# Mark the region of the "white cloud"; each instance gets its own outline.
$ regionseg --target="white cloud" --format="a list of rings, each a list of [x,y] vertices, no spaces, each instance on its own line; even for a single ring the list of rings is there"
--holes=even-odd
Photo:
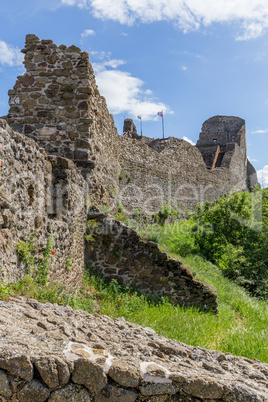
[[[132,77],[130,73],[118,70],[110,70],[104,69],[96,74],[96,80],[101,94],[106,98],[109,110],[112,114],[127,113],[133,117],[141,114],[144,121],[149,120],[157,119],[157,114],[158,110],[162,110],[166,113],[173,113],[164,103],[156,101],[145,94],[142,88],[144,82],[138,78]]]
[[[260,36],[268,26],[268,4],[267,0],[202,0],[105,0],[61,0],[62,4],[73,6],[75,5],[81,8],[87,8],[91,9],[94,16],[103,20],[110,19],[128,25],[132,25],[137,21],[147,23],[165,20],[174,23],[177,27],[185,32],[192,30],[198,30],[202,25],[206,27],[213,23],[226,23],[235,22],[239,24],[242,30],[237,36],[236,40],[247,40]]]
[[[148,89],[144,91],[144,94],[147,95],[151,95],[154,93],[149,89]]]
[[[258,160],[253,158],[248,158],[251,163],[256,162],[258,162]]]
[[[182,66],[182,70],[185,71],[189,68],[185,66]]]
[[[192,141],[192,140],[185,136],[183,136],[183,140],[187,141],[188,142],[192,145],[194,145],[192,146],[196,145],[196,143]]]
[[[263,168],[263,169],[258,170],[257,173],[259,183],[264,187],[268,187],[268,165],[265,165]]]
[[[18,47],[15,47],[6,43],[6,42],[0,40],[0,64],[12,66],[19,66],[21,65],[24,58]]]
[[[160,109],[169,114],[173,114],[173,111],[170,110],[168,106],[154,98],[153,93],[150,89],[143,90],[144,82],[138,78],[134,77],[128,72],[119,70],[118,67],[126,64],[126,61],[119,59],[111,59],[111,52],[99,51],[92,50],[90,53],[98,61],[92,64],[92,65],[96,75],[96,81],[101,93],[106,99],[109,110],[112,114],[118,114],[123,113],[128,114],[132,117],[136,118],[136,116],[141,114],[144,121],[149,120],[157,120],[157,113]]]
[[[96,35],[95,31],[90,29],[88,29],[84,31],[81,35],[82,38],[85,38],[89,36],[93,36]]]
[[[261,129],[253,131],[252,130],[252,134],[267,134],[268,133],[268,129]]]
[[[110,67],[114,69],[115,69],[121,65],[123,65],[127,63],[123,60],[119,59],[110,59],[112,60],[105,61],[103,64],[104,67]]]
[[[120,35],[124,36],[128,36],[128,33],[122,32],[122,34]]]

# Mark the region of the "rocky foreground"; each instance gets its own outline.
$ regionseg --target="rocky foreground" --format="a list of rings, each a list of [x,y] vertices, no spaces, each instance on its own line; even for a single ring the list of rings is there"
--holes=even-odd
[[[122,318],[113,320],[109,317],[48,303],[43,304],[31,299],[18,297],[5,301],[0,301],[0,401],[44,402],[68,401],[123,402],[146,401],[158,402],[171,401],[268,401],[268,365],[256,360],[252,361],[248,359],[218,352],[190,346],[158,335],[151,329],[127,322]]]

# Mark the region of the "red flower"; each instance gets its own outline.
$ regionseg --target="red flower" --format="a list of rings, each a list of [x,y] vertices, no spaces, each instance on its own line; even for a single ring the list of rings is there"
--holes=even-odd
[[[130,294],[127,295],[130,296]]]
[[[52,251],[52,255],[54,255],[55,251]]]
[[[120,302],[122,302],[122,299],[120,299]]]

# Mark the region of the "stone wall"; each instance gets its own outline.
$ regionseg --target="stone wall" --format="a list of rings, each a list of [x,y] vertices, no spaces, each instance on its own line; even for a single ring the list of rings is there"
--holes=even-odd
[[[237,402],[266,402],[267,396],[268,365],[256,360],[251,360],[226,353],[186,345],[176,340],[157,335],[154,330],[130,323],[121,318],[114,319],[96,314],[89,314],[84,311],[48,303],[44,304],[20,297],[0,302],[0,395],[1,402],[75,402],[132,402],[136,401],[161,402],[173,402],[177,401],[190,402]]]
[[[240,118],[224,116],[216,116],[206,121],[203,125],[197,147],[172,137],[166,141],[154,140],[137,134],[132,119],[126,119],[124,137],[119,136],[114,125],[113,117],[109,113],[105,100],[99,93],[95,80],[94,73],[87,54],[75,46],[58,46],[50,40],[40,40],[34,35],[27,35],[24,49],[26,73],[18,79],[14,87],[10,92],[10,108],[7,120],[11,127],[33,138],[51,154],[57,154],[72,159],[85,176],[89,186],[92,205],[107,205],[116,210],[119,200],[129,212],[138,208],[149,214],[158,212],[164,202],[179,204],[182,212],[195,207],[196,202],[203,202],[214,199],[231,190],[233,185],[237,189],[248,190],[248,183],[257,181],[255,173],[252,169],[247,169],[245,122]],[[212,167],[215,156],[213,139],[218,141],[221,147],[214,169],[208,171],[207,167]],[[202,157],[205,153],[209,153],[209,160],[206,164]],[[247,172],[251,172],[252,178],[247,177]]]
[[[142,142],[131,139],[123,139],[124,142],[121,148],[120,159],[121,166],[124,166],[124,178],[120,181],[121,197],[122,205],[129,211],[139,208],[146,214],[152,214],[158,212],[164,202],[178,204],[181,212],[194,209],[197,202],[213,201],[217,197],[229,192],[233,185],[243,189],[247,189],[245,182],[237,178],[237,175],[231,173],[230,169],[221,169],[208,170],[198,149],[185,141],[170,137],[162,151],[158,152]]]
[[[17,249],[19,241],[32,242],[38,248],[34,254],[36,259],[35,269],[42,258],[42,253],[50,236],[54,240],[53,253],[48,261],[51,266],[50,278],[54,281],[67,283],[72,287],[81,282],[86,262],[95,267],[98,271],[111,279],[116,279],[120,282],[132,285],[148,294],[153,294],[158,297],[168,296],[172,302],[201,308],[201,309],[217,311],[216,295],[207,287],[194,279],[191,273],[181,263],[171,259],[159,251],[157,245],[141,241],[136,232],[108,218],[102,218],[94,232],[94,242],[85,248],[85,240],[87,216],[87,187],[86,182],[72,161],[55,155],[50,156],[32,140],[21,134],[13,132],[5,121],[1,120],[0,135],[2,165],[0,169],[1,180],[0,195],[0,238],[1,280],[16,281],[28,272],[25,262],[20,261]]]
[[[78,171],[73,162],[64,158],[54,156],[48,157],[45,151],[37,145],[35,141],[21,134],[13,132],[4,120],[0,120],[0,158],[1,162],[0,173],[0,263],[1,267],[0,280],[15,281],[21,278],[27,272],[25,264],[19,261],[17,250],[18,241],[31,241],[38,247],[35,256],[38,261],[42,256],[42,252],[46,245],[49,236],[54,240],[53,251],[57,251],[50,258],[51,271],[50,275],[53,280],[66,283],[73,286],[81,281],[84,269],[84,238],[86,223],[86,207],[85,203],[87,190],[86,182]]]
[[[91,188],[92,202],[107,204],[118,195],[118,179],[120,172],[120,167],[118,163],[118,143],[119,137],[115,128],[113,118],[108,111],[105,99],[100,95],[96,84],[93,70],[87,52],[83,52],[76,46],[67,47],[64,45],[58,46],[50,40],[40,40],[36,35],[27,35],[25,48],[21,51],[25,54],[25,63],[26,73],[18,78],[13,90],[9,91],[10,101],[10,109],[7,118],[8,123],[13,129],[33,138],[51,154],[59,155],[73,160],[86,178]]]
[[[239,145],[240,130],[245,128],[245,120],[237,117],[229,116],[214,116],[204,122],[202,126],[202,131],[198,140],[197,145],[206,144],[211,144],[215,139],[218,144],[224,144],[232,142],[237,142]]]
[[[151,294],[155,296],[159,299],[167,296],[172,303],[183,305],[190,307],[194,306],[203,310],[210,310],[217,312],[217,296],[209,287],[194,279],[192,273],[180,262],[169,257],[160,251],[156,243],[141,240],[135,231],[114,220],[102,216],[102,214],[92,214],[93,223],[91,232],[93,239],[86,247],[86,259],[89,265],[105,276],[111,279],[115,279],[120,283],[125,283],[133,288],[141,290],[145,294]],[[94,228],[94,223],[98,224]]]

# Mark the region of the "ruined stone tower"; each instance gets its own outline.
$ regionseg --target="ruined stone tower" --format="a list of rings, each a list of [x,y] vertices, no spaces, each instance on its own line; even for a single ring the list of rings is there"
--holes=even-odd
[[[113,177],[118,177],[120,170],[118,162],[118,135],[114,124],[113,117],[109,114],[105,99],[100,95],[96,84],[93,70],[87,52],[83,52],[76,46],[58,46],[51,40],[41,40],[35,35],[27,35],[25,47],[22,51],[25,55],[24,64],[27,72],[18,78],[13,90],[9,91],[10,101],[10,109],[7,118],[8,124],[15,130],[32,138],[50,154],[56,154],[73,160],[84,176],[90,176],[90,186],[92,190],[92,196],[98,202],[108,203],[113,196],[112,192],[119,193]]]

